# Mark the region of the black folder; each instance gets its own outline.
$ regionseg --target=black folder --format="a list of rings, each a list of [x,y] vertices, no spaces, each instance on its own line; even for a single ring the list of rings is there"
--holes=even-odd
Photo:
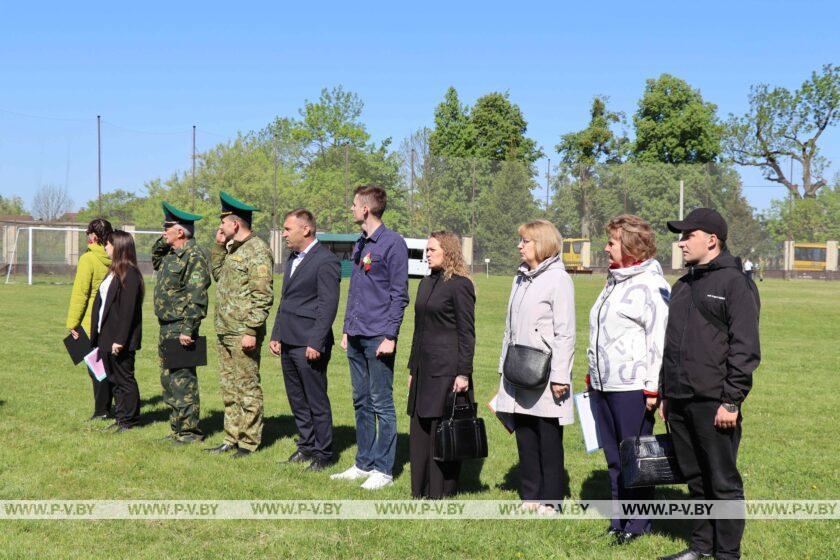
[[[74,339],[70,333],[63,341],[68,353],[70,356],[74,365],[77,365],[82,362],[85,356],[91,352],[91,344],[88,336],[84,329],[80,327],[77,329],[79,335],[79,339]]]
[[[200,336],[194,340],[194,343],[188,346],[182,346],[178,338],[170,339],[163,340],[163,367],[166,369],[174,369],[189,368],[207,365],[207,348],[206,337]]]

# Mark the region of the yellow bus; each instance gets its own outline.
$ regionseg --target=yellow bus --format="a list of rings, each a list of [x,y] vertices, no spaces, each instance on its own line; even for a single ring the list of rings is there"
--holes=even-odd
[[[797,243],[794,243],[794,270],[811,271],[825,271],[826,267],[826,251],[827,253],[826,243]]]
[[[571,271],[584,271],[581,254],[584,243],[590,240],[586,238],[565,238],[563,242],[562,260],[566,268]]]

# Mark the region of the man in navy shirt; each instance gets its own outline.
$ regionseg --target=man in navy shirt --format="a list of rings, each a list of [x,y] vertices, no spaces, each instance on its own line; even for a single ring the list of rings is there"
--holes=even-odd
[[[383,224],[381,218],[386,208],[387,196],[382,188],[372,185],[364,185],[356,189],[351,209],[355,222],[361,226],[362,232],[353,249],[353,268],[347,302],[341,347],[347,352],[350,367],[357,436],[357,455],[354,465],[340,473],[332,475],[331,479],[352,480],[366,479],[361,488],[377,489],[391,484],[396,447],[396,418],[392,391],[396,343],[405,308],[408,303],[408,248],[403,238]]]

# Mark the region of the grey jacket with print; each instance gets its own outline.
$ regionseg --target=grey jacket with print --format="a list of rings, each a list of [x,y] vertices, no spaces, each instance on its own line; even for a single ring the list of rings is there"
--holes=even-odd
[[[571,379],[575,342],[575,316],[573,283],[558,255],[544,261],[533,271],[522,265],[513,281],[499,366],[500,375],[509,343],[541,348],[550,347],[552,354],[549,385],[543,390],[524,390],[511,386],[502,375],[496,403],[497,412],[525,414],[542,417],[557,418],[561,424],[572,424],[574,420],[571,393]],[[555,399],[550,390],[550,383],[570,385],[570,390],[560,399]]]

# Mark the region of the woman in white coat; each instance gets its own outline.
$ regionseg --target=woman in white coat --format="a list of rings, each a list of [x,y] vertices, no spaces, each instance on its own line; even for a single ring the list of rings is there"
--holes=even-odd
[[[519,457],[520,493],[525,508],[551,512],[550,505],[540,503],[561,501],[566,492],[564,474],[563,426],[573,423],[571,379],[575,341],[574,286],[561,261],[562,239],[556,227],[545,219],[522,224],[518,231],[521,238],[518,247],[522,262],[514,279],[509,302],[499,370],[502,374],[509,345],[517,344],[551,351],[549,381],[543,389],[523,389],[515,387],[502,376],[496,403],[498,412],[512,415]]]
[[[605,226],[609,238],[605,248],[610,264],[606,285],[591,309],[590,319],[587,384],[601,442],[609,470],[613,500],[638,500],[653,499],[653,488],[631,490],[623,487],[621,480],[619,446],[622,439],[653,433],[653,412],[658,404],[658,389],[670,293],[670,288],[657,261],[653,258],[656,252],[655,235],[647,221],[634,215],[624,214],[614,218]],[[650,519],[612,519],[606,534],[616,537],[615,544],[626,544],[651,530]]]

